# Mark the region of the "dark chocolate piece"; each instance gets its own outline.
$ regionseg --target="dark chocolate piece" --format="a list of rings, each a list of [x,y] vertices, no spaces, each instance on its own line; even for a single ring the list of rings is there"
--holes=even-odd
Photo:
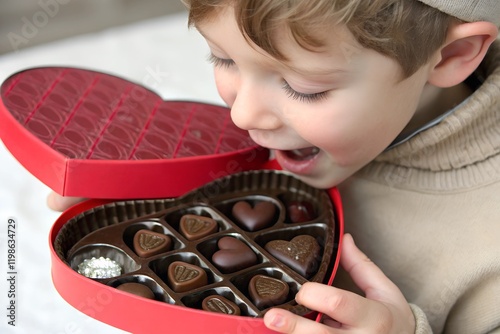
[[[265,245],[265,249],[280,261],[287,265],[298,273],[306,278],[316,272],[320,258],[320,247],[315,238],[309,235],[301,235],[294,237],[291,241],[279,240],[274,240],[269,242]]]
[[[217,313],[221,313],[229,315],[240,315],[241,313],[240,308],[236,304],[229,300],[221,296],[217,295],[212,295],[205,298],[202,302],[202,308],[203,310]]]
[[[312,205],[310,202],[302,201],[292,201],[288,207],[288,214],[289,218],[292,223],[301,223],[309,221],[314,219],[314,210]]]
[[[279,305],[284,303],[287,299],[289,291],[289,287],[287,283],[278,279],[260,274],[256,275],[250,280],[248,289],[250,297],[254,303],[259,309],[263,309],[269,307]]]
[[[131,282],[129,283],[124,283],[118,286],[117,289],[120,290],[131,293],[135,295],[149,299],[155,299],[154,293],[153,292],[150,288],[145,285],[140,283]]]
[[[224,273],[231,273],[251,266],[257,263],[257,256],[247,244],[236,238],[227,236],[219,239],[218,243],[217,243],[219,250],[212,255],[212,262]]]
[[[272,202],[262,201],[258,202],[252,207],[250,203],[246,201],[239,201],[233,206],[232,211],[233,216],[242,227],[249,231],[256,231],[268,227],[273,221],[275,214],[276,210],[276,206]]]
[[[191,290],[207,285],[208,281],[207,275],[205,271],[201,268],[195,265],[180,261],[175,261],[170,264],[168,268],[168,281],[171,288],[176,292],[183,292]]]
[[[171,238],[167,235],[154,232],[146,229],[142,229],[137,232],[134,236],[133,244],[135,252],[142,257],[148,257],[156,255],[166,251],[170,250],[172,243]]]
[[[218,228],[218,224],[214,219],[207,217],[189,214],[181,217],[180,223],[180,232],[189,240],[197,240],[216,232],[217,232]]]

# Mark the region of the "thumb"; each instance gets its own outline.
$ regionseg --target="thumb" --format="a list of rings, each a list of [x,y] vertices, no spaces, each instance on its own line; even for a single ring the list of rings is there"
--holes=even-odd
[[[386,299],[381,296],[395,295],[393,294],[395,293],[399,295],[401,294],[399,290],[392,281],[389,280],[377,265],[370,260],[356,245],[351,235],[349,234],[344,234],[340,263],[345,270],[351,277],[356,285],[364,292],[367,298],[377,300]]]
[[[52,192],[48,195],[47,200],[47,204],[49,208],[55,211],[60,211],[60,212],[64,211],[70,207],[84,200],[84,198],[74,197],[64,197],[54,192]]]

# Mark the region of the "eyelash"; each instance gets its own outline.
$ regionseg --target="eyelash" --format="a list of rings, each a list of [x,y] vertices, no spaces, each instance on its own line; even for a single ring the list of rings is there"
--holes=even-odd
[[[284,82],[282,88],[287,94],[291,99],[309,103],[316,102],[326,98],[328,92],[322,92],[310,94],[301,93],[296,91],[285,81]],[[216,67],[229,68],[235,64],[233,60],[220,58],[212,54],[208,55],[208,61]]]
[[[294,100],[298,100],[302,102],[313,103],[313,102],[317,102],[321,100],[326,98],[328,91],[309,94],[302,93],[295,91],[285,80],[282,87],[289,97],[293,99]]]
[[[228,68],[234,65],[235,64],[233,60],[229,59],[225,59],[214,56],[216,55],[210,54],[208,57],[208,61],[216,67]]]

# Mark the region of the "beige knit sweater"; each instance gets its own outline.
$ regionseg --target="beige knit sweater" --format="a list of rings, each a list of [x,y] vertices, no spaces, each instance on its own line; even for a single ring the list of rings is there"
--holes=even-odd
[[[418,323],[416,333],[447,333],[451,334],[500,333],[500,44],[497,40],[477,73],[485,78],[483,85],[453,113],[440,123],[386,152],[339,187],[345,208],[346,231],[352,233],[357,244],[385,273],[402,291],[411,305]],[[338,285],[342,286],[343,275],[339,274]]]

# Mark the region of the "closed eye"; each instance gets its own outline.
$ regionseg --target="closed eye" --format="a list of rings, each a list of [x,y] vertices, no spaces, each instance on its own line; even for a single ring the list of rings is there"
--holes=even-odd
[[[297,92],[285,81],[284,82],[282,87],[290,98],[304,102],[310,103],[317,102],[327,97],[328,91],[321,92],[309,94]]]
[[[231,59],[226,59],[217,57],[211,53],[208,57],[208,61],[216,67],[228,68],[235,65],[235,62]]]

